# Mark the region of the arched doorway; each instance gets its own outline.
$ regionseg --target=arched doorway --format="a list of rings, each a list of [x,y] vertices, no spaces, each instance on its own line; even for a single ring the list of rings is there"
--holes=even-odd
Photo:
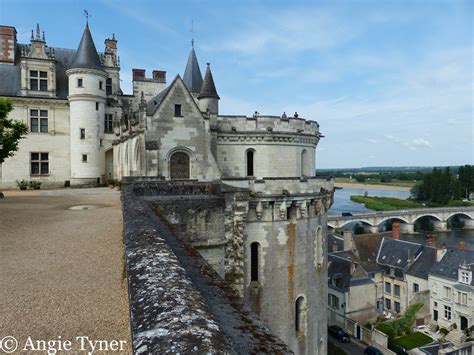
[[[181,152],[176,152],[171,156],[170,161],[170,179],[190,179],[190,160],[188,154]]]

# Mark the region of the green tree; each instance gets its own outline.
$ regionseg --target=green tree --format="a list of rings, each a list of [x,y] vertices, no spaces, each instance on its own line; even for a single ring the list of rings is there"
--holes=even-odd
[[[28,131],[28,126],[22,122],[12,119],[8,119],[8,114],[12,111],[13,107],[11,101],[4,98],[0,98],[0,165],[9,157],[13,156],[18,149],[19,140],[25,137]]]

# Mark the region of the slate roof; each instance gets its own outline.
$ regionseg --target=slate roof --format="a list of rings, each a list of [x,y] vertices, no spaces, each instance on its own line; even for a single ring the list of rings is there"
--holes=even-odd
[[[210,98],[215,98],[220,99],[220,97],[218,96],[214,82],[209,63],[207,63],[207,68],[203,83],[199,94],[198,99],[209,97]]]
[[[75,55],[72,63],[70,68],[83,68],[99,70],[103,70],[103,68],[93,40],[89,28],[88,23],[86,23],[86,26],[78,48]]]
[[[189,55],[188,60],[184,74],[183,79],[184,82],[189,91],[193,93],[200,93],[203,81],[202,76],[197,59],[194,49],[195,48],[191,48]]]
[[[458,273],[459,265],[465,263],[470,266],[471,270],[474,270],[474,251],[465,249],[461,249],[450,247],[448,247],[446,252],[440,261],[435,263],[431,270],[430,274],[441,277],[454,280],[458,280]],[[474,286],[474,277],[471,282],[471,286]]]
[[[380,246],[378,255],[377,256],[377,263],[387,266],[401,269],[406,270],[409,265],[409,259],[416,258],[423,248],[423,245],[400,240],[395,240],[391,238],[386,238],[384,237]]]
[[[413,276],[425,279],[427,280],[429,273],[436,261],[436,248],[427,246],[424,246],[421,252],[418,257],[410,267],[406,273]]]
[[[167,95],[171,88],[179,77],[179,75],[177,75],[171,84],[160,92],[157,95],[147,102],[147,114],[149,115],[153,115],[164,99]]]
[[[380,245],[382,240],[384,236],[388,236],[392,233],[389,232],[385,233],[379,233],[359,235],[354,236],[354,241],[355,247],[357,251],[358,257],[358,261],[367,273],[373,273],[381,270],[381,266],[377,264],[377,256]]]
[[[351,277],[351,266],[352,262],[344,258],[334,255],[328,255],[328,261],[329,259],[328,268],[328,285],[335,288],[340,290],[345,291],[349,288]],[[336,280],[334,285],[332,280]]]
[[[29,45],[23,44],[17,44],[16,61],[14,65],[8,64],[0,64],[0,95],[9,97],[20,96],[21,80],[21,73],[20,58],[22,49],[28,50]],[[56,81],[56,93],[58,98],[63,99],[67,99],[68,93],[68,78],[65,71],[70,68],[76,51],[72,49],[68,49],[52,47],[48,47],[49,49],[53,48],[54,50],[56,63],[55,67]]]

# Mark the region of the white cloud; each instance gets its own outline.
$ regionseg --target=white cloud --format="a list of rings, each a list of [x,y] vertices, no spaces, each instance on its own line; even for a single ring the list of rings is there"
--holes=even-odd
[[[416,146],[426,147],[431,148],[432,146],[432,144],[427,140],[423,138],[415,138],[417,139],[413,139],[412,144]]]

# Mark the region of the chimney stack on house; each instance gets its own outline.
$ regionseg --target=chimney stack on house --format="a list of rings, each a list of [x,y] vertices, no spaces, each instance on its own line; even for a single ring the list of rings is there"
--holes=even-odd
[[[343,233],[344,241],[344,251],[352,250],[353,248],[353,241],[352,230],[348,229],[345,229]]]
[[[447,250],[445,243],[441,244],[443,245],[439,245],[437,246],[436,255],[436,260],[437,262],[441,261],[441,260],[445,254],[446,254]]]
[[[400,238],[400,223],[398,222],[394,222],[392,225],[392,239],[397,240],[401,239]]]
[[[426,238],[426,245],[432,247],[436,246],[435,245],[435,240],[433,235],[428,235]]]
[[[0,63],[6,63],[14,65],[15,61],[15,53],[17,44],[17,40],[16,36],[17,32],[15,27],[7,26],[0,26]]]

